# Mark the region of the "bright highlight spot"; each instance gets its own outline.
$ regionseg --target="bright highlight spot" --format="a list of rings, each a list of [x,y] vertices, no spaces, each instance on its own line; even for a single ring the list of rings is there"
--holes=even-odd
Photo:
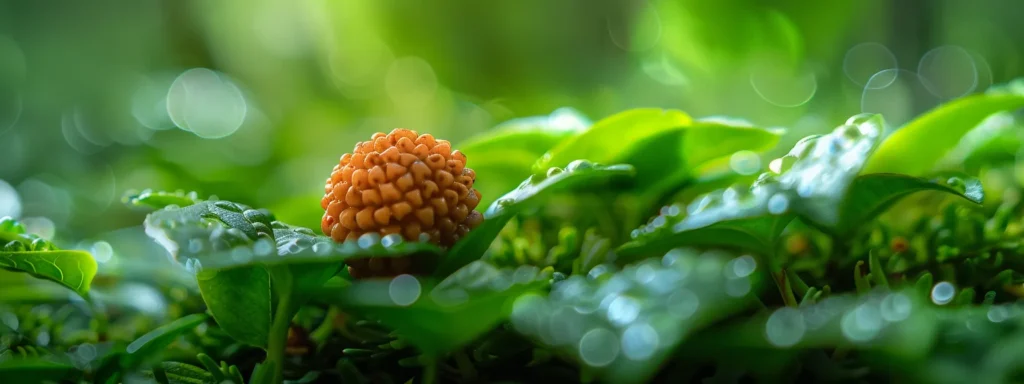
[[[241,90],[227,77],[217,72],[203,68],[194,68],[184,72],[174,80],[167,95],[167,112],[174,124],[181,129],[192,132],[202,138],[214,139],[229,136],[240,128],[247,113],[247,105]]]
[[[0,179],[0,217],[9,216],[16,218],[20,217],[22,210],[22,206],[21,201],[17,192],[11,185]]]

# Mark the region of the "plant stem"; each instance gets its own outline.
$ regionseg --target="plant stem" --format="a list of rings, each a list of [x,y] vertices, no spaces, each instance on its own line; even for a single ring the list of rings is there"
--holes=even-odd
[[[292,275],[286,266],[269,269],[278,295],[278,303],[268,338],[267,357],[265,363],[270,366],[272,383],[283,383],[283,372],[288,334],[291,325],[291,321],[297,309],[293,303],[292,290]]]
[[[431,356],[426,359],[423,375],[423,384],[433,384],[437,383],[437,376],[438,372],[437,367],[438,363],[437,359]]]

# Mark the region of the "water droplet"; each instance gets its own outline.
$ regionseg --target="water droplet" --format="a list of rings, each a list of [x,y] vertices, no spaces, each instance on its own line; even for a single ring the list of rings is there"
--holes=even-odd
[[[934,286],[931,292],[931,299],[935,304],[942,305],[950,303],[954,297],[956,292],[956,289],[954,285],[948,282],[943,281]]]
[[[403,274],[392,279],[389,285],[389,296],[394,304],[401,306],[408,306],[414,303],[420,297],[421,291],[421,286],[418,280],[413,276],[407,274]]]
[[[734,297],[741,297],[746,295],[750,292],[751,288],[751,283],[749,279],[741,278],[737,279],[726,280],[724,289],[727,295]]]
[[[571,162],[566,166],[565,170],[571,172],[583,170],[591,168],[593,164],[587,160],[579,159],[580,160],[575,160]]]
[[[883,319],[889,322],[898,322],[906,319],[911,315],[912,303],[910,299],[902,293],[897,293],[886,296],[882,301],[880,305],[881,315]]]
[[[550,168],[549,168],[546,174],[547,177],[552,177],[562,173],[563,172],[561,168],[557,167],[552,167]]]
[[[947,180],[946,184],[951,188],[961,193],[966,193],[966,184],[964,180],[958,177],[952,177]]]
[[[807,329],[802,312],[798,309],[786,307],[775,311],[769,318],[766,323],[765,335],[768,341],[772,344],[778,347],[790,347],[798,343],[803,337]]]
[[[377,245],[381,244],[381,236],[377,233],[367,233],[360,236],[357,240],[357,245],[361,248],[368,249]]]
[[[729,261],[726,265],[725,269],[727,278],[740,278],[749,276],[755,271],[757,264],[753,256],[749,255],[744,255]]]
[[[683,288],[676,291],[669,295],[666,300],[666,305],[670,313],[682,320],[689,319],[698,309],[700,305],[700,299],[695,293],[688,289]]]
[[[754,152],[745,150],[736,152],[730,157],[730,167],[737,173],[741,175],[752,175],[758,172],[761,167],[761,161],[759,156]]]
[[[95,260],[100,263],[105,263],[111,260],[113,256],[113,248],[108,242],[104,241],[100,241],[93,244],[92,249],[92,254]]]
[[[880,312],[877,307],[869,303],[859,305],[856,309],[845,314],[842,318],[840,324],[843,335],[849,340],[853,342],[867,342],[874,338],[881,330],[883,324]]]
[[[637,323],[629,326],[622,334],[621,347],[621,351],[626,358],[632,360],[644,360],[650,358],[657,350],[659,346],[659,336],[656,330],[650,325],[646,323]]]
[[[397,234],[390,234],[383,237],[380,242],[383,246],[389,248],[397,246],[403,243],[404,241],[401,235]]]
[[[620,345],[618,338],[612,331],[604,328],[596,328],[590,330],[583,335],[579,342],[578,351],[581,359],[585,364],[595,367],[600,367],[605,366],[611,363],[618,357]]]
[[[640,304],[634,299],[628,296],[623,296],[619,295],[614,297],[608,306],[608,314],[607,315],[610,322],[619,326],[623,326],[636,320],[640,312]]]
[[[790,170],[793,166],[799,159],[797,156],[788,154],[780,158],[774,160],[769,163],[769,169],[776,174],[780,175]]]
[[[542,296],[534,293],[529,293],[521,296],[514,301],[511,317],[512,323],[515,329],[524,334],[535,334],[537,330],[537,326],[540,320],[541,315],[546,310],[547,302]]]
[[[250,250],[244,247],[236,247],[231,250],[230,255],[233,261],[237,263],[245,263],[249,262],[252,258],[253,254]]]
[[[991,321],[996,323],[1001,322],[1009,318],[1009,314],[1007,310],[1004,306],[992,306],[989,310],[987,314],[987,318]]]
[[[326,255],[330,254],[333,247],[331,243],[325,242],[319,242],[314,244],[312,248],[313,252],[319,255]]]
[[[0,312],[0,322],[1,322],[8,327],[13,330],[18,330],[20,323],[18,317],[14,314],[10,312]]]
[[[789,199],[784,193],[780,192],[772,195],[769,199],[767,205],[768,210],[770,214],[778,215],[784,213],[788,210],[789,204]]]

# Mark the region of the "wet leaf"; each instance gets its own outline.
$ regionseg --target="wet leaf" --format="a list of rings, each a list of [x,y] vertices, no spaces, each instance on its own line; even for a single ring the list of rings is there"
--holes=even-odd
[[[674,247],[688,245],[713,245],[739,247],[763,254],[773,253],[780,233],[793,218],[798,216],[828,229],[838,226],[841,203],[857,174],[878,143],[882,125],[881,117],[875,115],[857,115],[829,134],[810,136],[798,142],[787,155],[770,163],[771,172],[762,174],[752,186],[736,185],[699,196],[688,205],[674,204],[663,208],[660,213],[646,224],[631,233],[632,241],[620,247],[619,253],[631,257],[658,254]]]
[[[912,292],[893,292],[877,289],[863,295],[843,295],[829,296],[816,303],[794,307],[784,307],[746,321],[738,325],[723,327],[702,335],[686,348],[702,350],[709,355],[717,355],[724,358],[743,351],[760,350],[764,353],[773,353],[780,350],[845,347],[856,350],[882,354],[888,358],[903,362],[916,361],[928,355],[934,346],[934,338],[939,330],[935,318],[937,312]]]
[[[631,178],[635,172],[630,165],[612,165],[606,166],[582,160],[577,160],[570,163],[565,169],[553,167],[544,175],[531,175],[515,189],[493,203],[484,214],[485,221],[453,246],[441,260],[435,276],[442,277],[476,260],[480,259],[508,221],[523,209],[539,200],[538,196],[560,192],[578,191],[596,187]]]
[[[168,206],[175,206],[182,207],[192,205],[200,201],[197,192],[186,192],[182,190],[173,192],[165,191],[155,191],[147,189],[140,192],[131,191],[126,193],[122,199],[123,203],[130,207],[134,207],[150,209],[162,209]]]
[[[1024,83],[1024,79],[1019,79],[1001,87],[994,87],[985,93],[963,97],[942,105],[922,115],[900,128],[888,137],[873,156],[865,168],[863,173],[898,173],[921,176],[931,171],[938,161],[959,143],[962,137],[991,115],[1004,111],[1011,111],[1024,107],[1024,88],[1018,84]]]
[[[160,366],[169,384],[218,384],[222,382],[216,380],[213,374],[199,367],[188,364],[177,362],[162,362]],[[152,380],[156,377],[152,375],[148,375]]]
[[[869,174],[856,178],[841,205],[840,218],[835,229],[836,233],[847,234],[859,228],[867,222],[879,215],[901,199],[915,193],[925,191],[939,191],[959,196],[976,204],[980,204],[984,197],[980,181],[971,178],[965,179],[954,177],[941,180],[934,180],[895,174]]]
[[[1024,130],[1021,129],[1021,125],[1012,112],[999,112],[988,117],[963,137],[957,145],[943,159],[940,163],[939,169],[958,169],[962,167],[969,171],[974,172],[984,165],[995,165],[1011,163],[1015,160],[1018,151],[1024,143]]]
[[[136,367],[151,362],[158,357],[177,339],[207,320],[208,316],[204,314],[192,314],[163,325],[147,333],[129,344],[126,349],[126,354],[122,361],[122,366],[128,368]]]
[[[672,129],[690,125],[693,119],[681,111],[652,108],[643,108],[622,112],[600,120],[583,133],[563,141],[545,154],[533,167],[535,172],[542,172],[554,166],[564,166],[577,159],[585,159],[593,162],[609,164],[621,162],[635,151],[635,145]]]
[[[83,297],[88,297],[91,283],[97,272],[97,264],[89,253],[77,250],[59,250],[50,242],[37,236],[24,234],[24,228],[20,223],[13,219],[6,217],[0,220],[0,268],[11,271],[27,273],[35,277],[56,282],[70,289]]]
[[[272,308],[271,279],[266,269],[260,266],[251,266],[218,271],[213,269],[200,271],[196,276],[200,291],[208,310],[220,327],[234,339],[255,347],[266,347],[271,325]]]
[[[55,362],[42,358],[15,358],[2,361],[0,361],[0,377],[3,377],[4,383],[17,384],[35,384],[49,382],[76,382],[82,373],[72,365]]]
[[[469,167],[475,171],[479,182],[474,186],[482,195],[480,202],[480,207],[486,207],[499,197],[515,188],[519,180],[523,180],[532,174],[532,166],[543,154],[560,142],[581,132],[590,126],[591,122],[571,108],[561,108],[549,115],[515,119],[505,122],[482,134],[472,137],[455,147],[466,155]]]
[[[732,259],[728,253],[676,249],[661,258],[648,259],[619,271],[591,278],[575,275],[553,285],[550,295],[527,294],[514,301],[512,324],[516,330],[576,361],[609,382],[624,383],[645,382],[655,374],[663,362],[679,344],[697,330],[748,306],[752,301],[759,284],[759,266],[751,255]]]
[[[451,351],[473,340],[482,334],[492,329],[510,314],[512,302],[521,295],[543,289],[547,286],[551,274],[532,266],[521,266],[515,269],[499,269],[481,260],[467,265],[436,285],[427,280],[404,275],[388,280],[369,280],[359,281],[328,294],[328,299],[348,311],[376,319],[397,331],[401,338],[410,342],[426,354],[435,355]]]

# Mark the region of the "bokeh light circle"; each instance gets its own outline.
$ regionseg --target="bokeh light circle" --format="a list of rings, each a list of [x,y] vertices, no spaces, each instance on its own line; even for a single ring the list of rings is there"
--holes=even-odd
[[[241,91],[232,80],[217,72],[204,68],[193,68],[182,73],[174,80],[167,94],[167,112],[173,122],[178,128],[192,132],[201,138],[214,139],[228,136],[236,132],[241,126],[247,113],[247,103]]]
[[[22,212],[22,204],[18,192],[9,184],[3,180],[0,180],[0,217],[10,216],[16,218],[20,217]]]
[[[963,48],[955,46],[942,46],[929,51],[919,60],[917,72],[920,76],[925,87],[934,95],[942,99],[952,99],[966,95],[975,90],[978,84],[978,70],[972,55]]]
[[[897,60],[895,56],[888,48],[881,44],[872,42],[858,44],[848,50],[844,58],[843,66],[843,70],[846,76],[853,82],[862,87],[867,86],[869,81],[876,74],[883,71],[897,68]],[[884,87],[895,80],[895,73],[891,73],[891,75],[888,79],[884,78],[876,79],[874,83],[875,87]]]
[[[797,107],[805,104],[811,100],[817,91],[818,87],[817,77],[812,73],[803,73],[790,69],[783,65],[766,62],[751,68],[749,83],[757,95],[768,103],[781,107]]]
[[[861,100],[861,113],[877,113],[882,115],[887,125],[894,127],[901,126],[915,117],[939,104],[940,100],[927,89],[919,76],[915,72],[897,69],[888,69],[877,73],[869,79],[863,90]]]

